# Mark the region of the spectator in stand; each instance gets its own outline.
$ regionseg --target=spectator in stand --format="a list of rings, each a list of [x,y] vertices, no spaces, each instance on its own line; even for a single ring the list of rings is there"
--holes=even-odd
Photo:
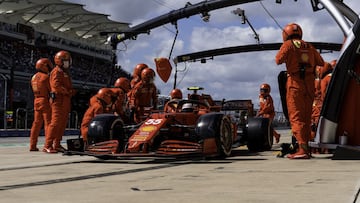
[[[34,74],[31,79],[31,85],[34,96],[34,118],[31,129],[30,134],[30,151],[40,151],[37,147],[37,143],[41,128],[44,126],[45,140],[48,140],[49,133],[48,132],[48,127],[51,121],[51,109],[49,101],[50,89],[49,76],[49,72],[53,69],[53,65],[49,59],[45,58],[42,58],[37,61],[35,66],[37,73]]]
[[[43,151],[47,153],[53,153],[62,152],[65,150],[60,144],[63,135],[65,131],[66,126],[71,108],[71,97],[76,93],[72,86],[72,81],[70,76],[69,71],[72,61],[70,53],[64,50],[57,52],[54,58],[55,64],[55,68],[51,71],[50,76],[51,98],[51,107],[52,113],[51,122],[48,130],[49,134],[49,138],[46,142]]]

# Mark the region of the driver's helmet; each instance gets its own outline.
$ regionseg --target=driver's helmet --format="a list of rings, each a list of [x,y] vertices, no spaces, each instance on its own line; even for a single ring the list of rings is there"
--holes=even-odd
[[[173,89],[170,94],[171,99],[182,99],[182,94],[181,90],[176,88],[177,89]]]
[[[184,105],[183,103],[182,110],[180,111],[185,112],[193,112],[194,109],[192,104],[190,103],[185,103]]]

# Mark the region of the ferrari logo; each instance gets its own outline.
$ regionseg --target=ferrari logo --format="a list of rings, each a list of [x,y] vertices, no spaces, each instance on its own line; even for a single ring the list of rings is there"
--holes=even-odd
[[[145,126],[141,128],[141,131],[146,132],[150,132],[156,130],[156,127],[154,126]]]
[[[301,46],[301,41],[299,40],[293,40],[293,43],[296,48],[300,48]]]

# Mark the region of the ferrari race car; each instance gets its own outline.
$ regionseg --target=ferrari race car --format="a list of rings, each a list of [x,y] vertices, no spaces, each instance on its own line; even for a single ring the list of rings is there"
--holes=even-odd
[[[168,102],[167,106],[172,106],[174,110],[170,112],[163,111],[153,112],[142,123],[135,125],[125,125],[119,117],[112,114],[104,114],[96,116],[91,122],[89,126],[88,137],[88,145],[84,150],[81,143],[81,139],[73,139],[67,140],[68,148],[64,155],[70,155],[77,154],[94,156],[103,159],[113,159],[129,157],[164,157],[169,156],[176,157],[193,156],[216,157],[224,158],[230,156],[233,148],[239,140],[238,123],[233,116],[222,111],[222,107],[215,104],[210,95],[203,95],[198,95],[197,100],[187,99],[173,100]],[[258,118],[249,120],[247,132],[247,143],[251,150],[264,150],[268,144],[265,141],[268,136],[268,124],[267,119]]]

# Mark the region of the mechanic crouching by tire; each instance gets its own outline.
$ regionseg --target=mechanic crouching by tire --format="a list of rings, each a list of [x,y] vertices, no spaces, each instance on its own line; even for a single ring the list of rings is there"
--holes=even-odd
[[[133,110],[134,116],[134,121],[135,123],[139,123],[146,119],[145,111],[146,109],[147,108],[155,110],[157,109],[157,101],[158,103],[157,94],[157,89],[154,83],[155,73],[153,69],[149,68],[145,68],[141,73],[141,81],[137,83],[133,89],[131,91],[130,104],[130,108],[132,112]]]
[[[308,143],[310,139],[311,131],[311,124],[312,106],[315,94],[314,86],[315,76],[315,66],[324,66],[324,60],[316,49],[309,43],[302,40],[302,29],[298,24],[290,23],[284,27],[282,35],[283,39],[283,43],[275,58],[275,62],[279,65],[285,62],[287,71],[286,94],[286,100],[288,111],[289,119],[294,137],[295,137],[299,145],[298,151],[296,153],[286,156],[291,159],[309,159],[311,155],[309,151]]]
[[[258,112],[256,116],[259,117],[267,118],[269,119],[269,123],[271,127],[271,131],[272,131],[274,138],[275,136],[276,143],[279,143],[280,139],[280,134],[279,134],[274,130],[272,126],[272,122],[275,116],[275,111],[273,103],[273,100],[270,94],[271,88],[269,84],[263,83],[260,87],[259,101],[260,107]]]
[[[112,99],[113,93],[111,89],[109,88],[101,88],[97,93],[97,94],[90,99],[90,105],[88,109],[86,111],[83,117],[81,125],[81,135],[83,139],[85,148],[86,148],[88,139],[88,126],[93,118],[97,115],[105,113],[111,113]]]
[[[59,151],[64,151],[64,148],[60,144],[63,135],[65,131],[66,126],[71,108],[71,98],[75,93],[73,88],[69,70],[72,63],[72,61],[70,53],[66,51],[60,51],[54,56],[55,68],[50,72],[50,77],[51,97],[50,101],[52,114],[51,118],[51,122],[48,130],[48,134],[43,151],[47,153],[55,153]]]

